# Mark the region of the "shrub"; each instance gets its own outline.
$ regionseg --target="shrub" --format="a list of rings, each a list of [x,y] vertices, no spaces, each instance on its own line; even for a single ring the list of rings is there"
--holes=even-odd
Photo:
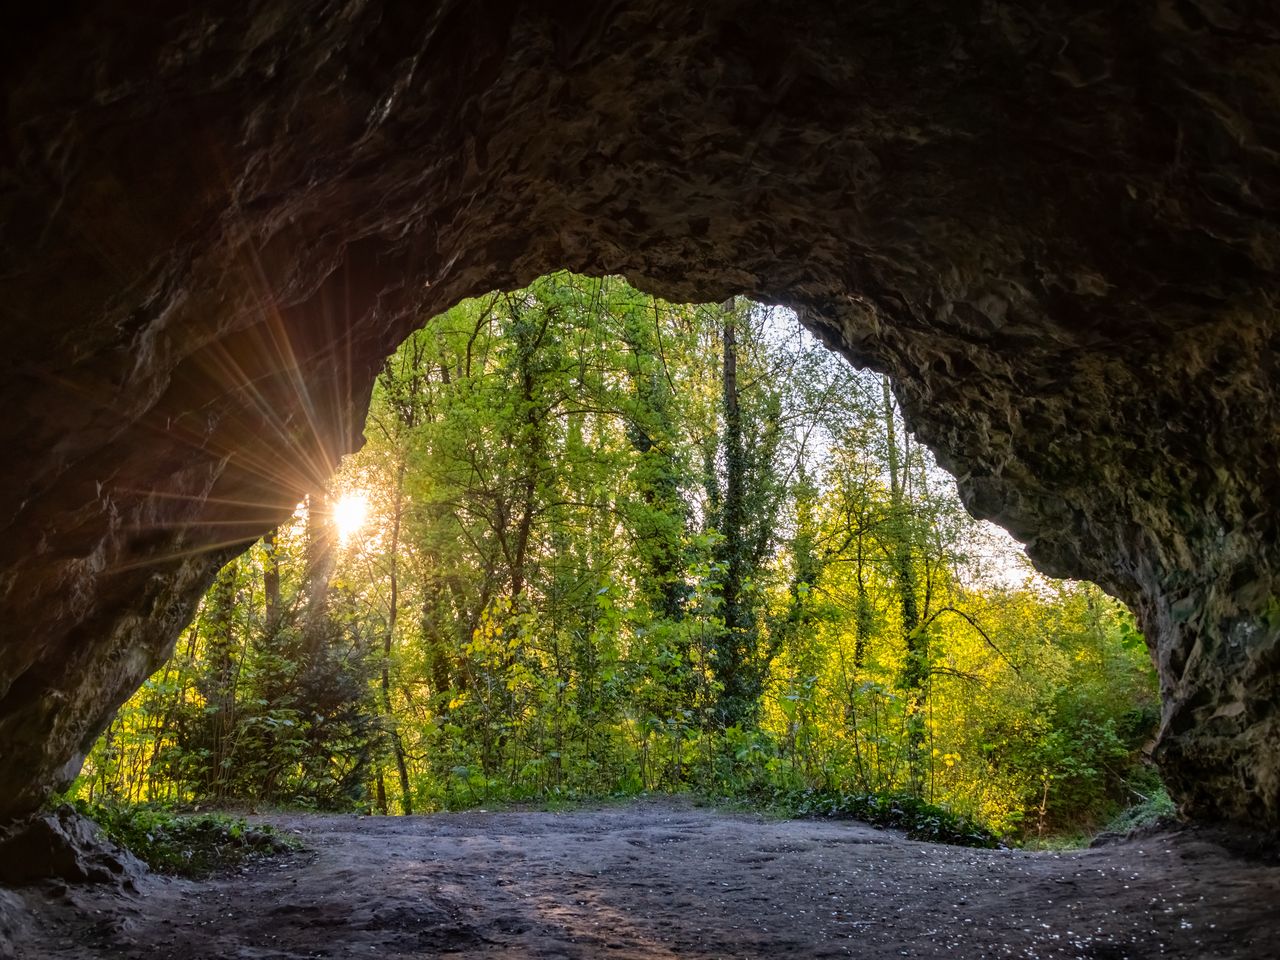
[[[74,804],[78,811],[94,820],[109,838],[132,852],[157,872],[192,877],[198,877],[237,866],[248,860],[286,853],[300,848],[300,843],[269,826],[251,824],[242,818],[220,813],[180,814],[156,805],[107,803],[93,804],[78,800]]]
[[[850,794],[833,791],[807,790],[781,791],[775,798],[775,803],[791,815],[801,817],[822,817],[860,820],[874,825],[904,829],[910,839],[970,847],[993,848],[1000,846],[998,838],[970,817],[960,814],[910,795],[894,794]]]

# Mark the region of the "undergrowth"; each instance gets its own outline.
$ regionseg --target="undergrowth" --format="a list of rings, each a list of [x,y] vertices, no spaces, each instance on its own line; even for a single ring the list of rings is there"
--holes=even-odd
[[[1129,807],[1105,825],[1103,832],[1124,835],[1136,830],[1156,825],[1163,820],[1176,817],[1177,809],[1175,804],[1164,787],[1160,786],[1138,804]]]
[[[704,789],[682,793],[700,805],[772,813],[784,818],[824,818],[858,820],[877,826],[904,829],[909,839],[961,846],[993,848],[1001,847],[1001,839],[973,818],[906,794],[852,794],[826,790],[773,788],[758,786],[754,788],[722,784],[719,789]],[[483,805],[476,803],[450,809],[522,809],[531,808],[559,811],[609,804],[625,804],[647,797],[678,797],[681,793],[619,792],[604,794],[578,794],[554,797],[493,799]]]
[[[268,826],[250,824],[244,818],[222,813],[178,813],[160,806],[148,804],[96,803],[77,800],[72,803],[78,811],[96,822],[110,839],[129,850],[157,872],[195,878],[238,866],[247,861],[300,849],[300,842]]]
[[[993,848],[1000,846],[999,838],[972,818],[910,795],[896,794],[853,794],[813,789],[780,790],[771,797],[773,805],[792,817],[819,817],[860,820],[876,826],[904,829],[910,839],[970,847]]]

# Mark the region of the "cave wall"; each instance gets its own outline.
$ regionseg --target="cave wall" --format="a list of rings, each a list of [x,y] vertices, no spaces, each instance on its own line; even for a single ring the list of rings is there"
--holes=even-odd
[[[956,475],[971,511],[1007,526],[1048,574],[1091,578],[1136,607],[1161,672],[1164,718],[1158,756],[1174,793],[1191,816],[1280,824],[1280,557],[1275,300],[1280,291],[1280,16],[1270,4],[1219,0],[853,3],[634,0],[606,3],[213,0],[187,12],[170,3],[105,0],[11,12],[0,34],[5,120],[0,159],[0,450],[0,819],[26,813],[69,777],[118,704],[162,661],[220,563],[283,517],[355,443],[379,362],[424,317],[491,288],[516,286],[554,268],[616,273],[673,300],[716,300],[735,293],[793,306],[834,350],[892,376],[912,426]]]

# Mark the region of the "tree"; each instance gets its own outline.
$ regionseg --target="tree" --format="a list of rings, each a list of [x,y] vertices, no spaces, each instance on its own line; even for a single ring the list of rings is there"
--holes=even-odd
[[[1080,585],[1010,585],[1011,555],[961,510],[953,487],[907,430],[884,378],[854,371],[804,334],[789,313],[736,298],[718,306],[666,304],[621,282],[559,274],[458,305],[411,336],[378,376],[363,448],[302,511],[219,575],[173,658],[121,712],[92,752],[84,787],[90,793],[181,802],[239,800],[400,813],[493,801],[693,787],[748,796],[847,796],[874,794],[905,810],[933,800],[976,815],[998,830],[1036,835],[1096,822],[1120,803],[1156,788],[1138,757],[1155,720],[1152,670],[1130,620],[1095,590]],[[354,497],[368,500],[370,518],[360,535],[338,536],[328,506]],[[982,571],[977,554],[1004,550],[1004,570]]]

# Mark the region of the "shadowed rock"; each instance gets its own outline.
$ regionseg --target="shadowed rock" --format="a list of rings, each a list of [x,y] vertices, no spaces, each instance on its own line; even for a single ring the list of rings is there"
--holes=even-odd
[[[56,810],[10,826],[7,832],[0,835],[0,884],[15,885],[53,878],[75,883],[107,883],[130,887],[148,868],[132,854],[106,838],[92,821],[65,805]]]

